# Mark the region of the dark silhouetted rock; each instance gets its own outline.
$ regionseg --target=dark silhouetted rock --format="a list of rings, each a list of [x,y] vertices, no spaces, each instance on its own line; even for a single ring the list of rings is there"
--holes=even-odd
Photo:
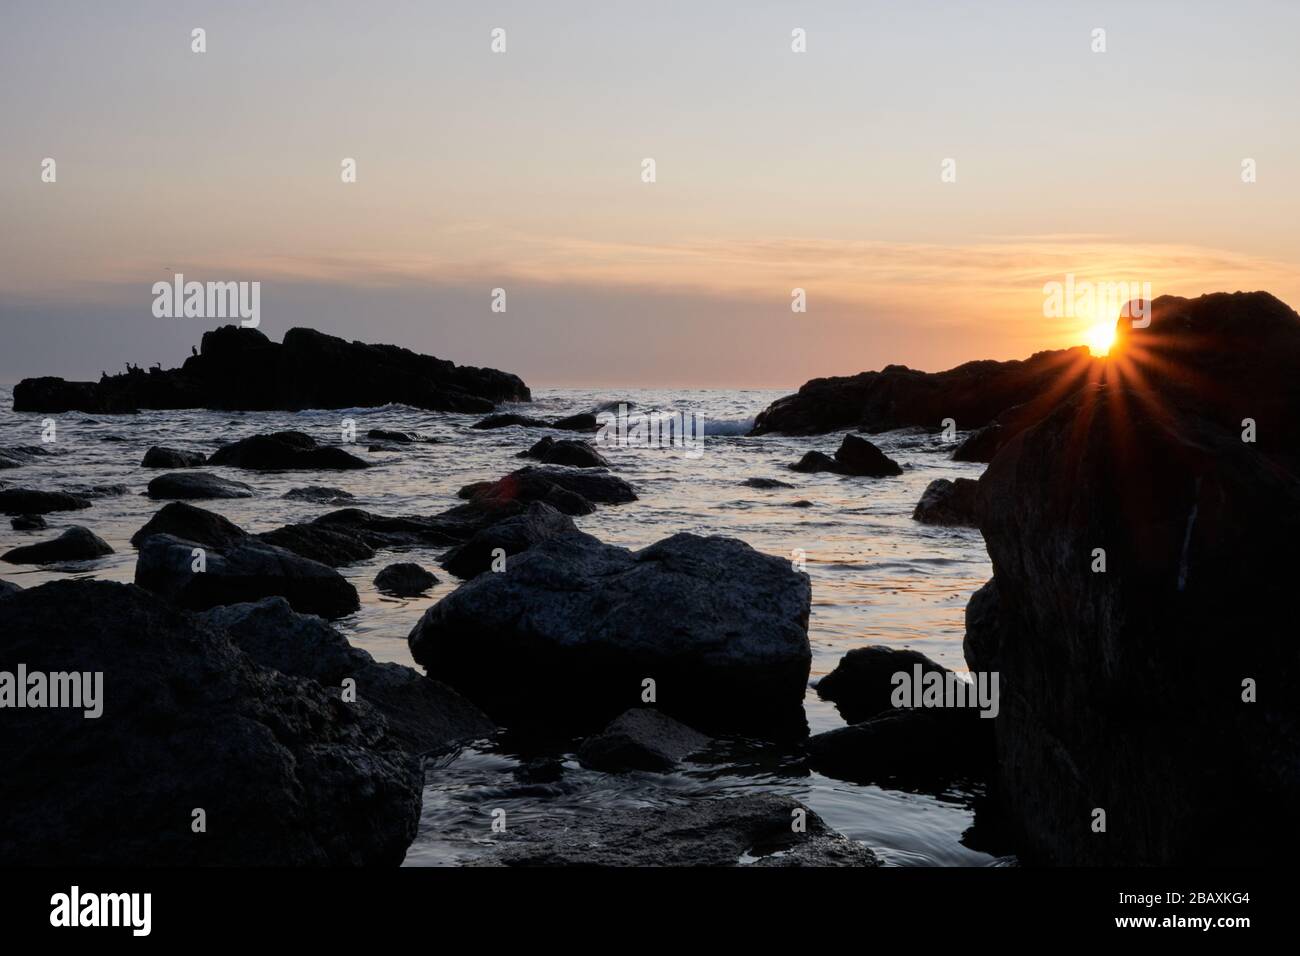
[[[368,463],[339,447],[319,445],[312,437],[300,432],[287,431],[256,435],[222,446],[209,457],[208,464],[227,466],[250,470],[351,470],[369,467]]]
[[[179,472],[165,474],[151,480],[147,487],[147,496],[156,499],[192,500],[246,498],[254,496],[250,485],[205,472]]]
[[[854,376],[814,379],[802,386],[797,394],[780,398],[757,416],[752,434],[782,433],[796,435],[817,435],[848,428],[873,433],[907,427],[939,429],[944,419],[952,418],[962,430],[979,428],[993,420],[1001,411],[1055,392],[1058,399],[1062,396],[1057,388],[1062,380],[1082,382],[1100,377],[1103,360],[1093,360],[1085,347],[1066,350],[1041,352],[1023,361],[972,361],[944,372],[928,373],[893,364],[878,372],[864,372]]]
[[[880,645],[872,645],[847,651],[832,671],[820,680],[816,687],[818,695],[833,702],[847,723],[856,723],[895,709],[891,699],[895,689],[892,679],[896,673],[914,674],[914,666],[921,666],[923,674],[931,672],[946,674],[948,670],[919,652]]]
[[[0,601],[13,595],[20,593],[23,589],[18,585],[9,581],[0,580]]]
[[[317,684],[264,667],[236,648],[225,631],[189,613],[174,609],[138,587],[111,582],[79,580],[49,583],[0,600],[0,660],[25,662],[30,671],[103,673],[102,718],[86,720],[81,709],[43,707],[5,710],[5,733],[0,736],[0,798],[9,824],[0,831],[0,859],[17,866],[102,866],[398,865],[417,830],[423,781],[418,759],[397,746],[381,714],[364,702],[348,704]],[[193,808],[205,809],[208,832],[196,835],[191,828]]]
[[[578,751],[577,758],[587,767],[612,772],[635,770],[666,772],[676,767],[681,760],[707,747],[711,741],[709,737],[652,708],[633,708],[618,717],[599,733],[585,740]]]
[[[260,540],[331,567],[341,567],[372,558],[376,550],[360,536],[346,529],[313,522],[285,526],[257,535]]]
[[[367,432],[367,438],[371,440],[384,443],[399,444],[424,443],[439,443],[443,440],[420,433],[380,429],[372,429]]]
[[[426,409],[470,413],[490,412],[497,403],[530,401],[529,389],[517,376],[491,369],[464,366],[390,345],[370,345],[346,340],[310,329],[296,328],[286,332],[282,345],[270,341],[260,330],[230,325],[204,332],[198,355],[188,358],[179,370],[135,371],[101,378],[100,382],[71,382],[49,377],[22,380],[14,389],[14,411],[62,412],[71,410],[116,413],[147,409],[205,408],[231,410],[290,410],[374,407],[398,403]]]
[[[348,501],[354,500],[354,495],[344,490],[327,486],[312,486],[290,489],[283,497],[289,500],[301,500],[324,504],[338,504]]]
[[[247,532],[220,515],[186,503],[177,501],[168,503],[131,537],[130,543],[138,548],[147,537],[154,534],[167,534],[210,548],[223,549],[247,537]]]
[[[402,665],[376,662],[366,651],[350,646],[345,637],[317,616],[296,613],[283,598],[273,597],[254,602],[215,608],[201,613],[200,618],[227,632],[235,644],[259,664],[294,676],[310,678],[339,695],[344,679],[355,679],[357,700],[376,708],[386,718],[390,734],[404,748],[416,753],[444,750],[452,744],[490,736],[496,728],[483,712],[451,688]]]
[[[817,451],[810,451],[797,463],[791,466],[792,470],[800,472],[815,472],[828,471],[843,475],[867,477],[884,477],[902,475],[902,469],[894,460],[889,458],[872,443],[856,435],[846,435],[834,458]]]
[[[507,556],[519,554],[541,541],[578,532],[571,518],[547,504],[535,501],[528,504],[526,511],[498,521],[475,533],[469,540],[445,553],[440,562],[441,566],[459,578],[470,578],[490,570],[498,549]]]
[[[437,583],[436,576],[419,565],[407,562],[389,565],[380,571],[374,579],[374,585],[379,591],[399,596],[413,596],[423,593]]]
[[[199,467],[205,464],[207,458],[202,453],[186,451],[160,446],[154,446],[147,451],[142,461],[142,467],[153,468],[178,469],[182,468]]]
[[[1201,416],[1179,405],[1199,401],[1177,389],[1142,390],[1134,384],[1085,388],[1003,446],[980,481],[981,527],[993,565],[995,583],[979,590],[968,608],[966,650],[971,669],[1001,671],[1002,705],[996,723],[998,770],[995,792],[1028,860],[1074,865],[1285,865],[1300,849],[1300,830],[1289,822],[1300,799],[1300,652],[1293,637],[1295,543],[1300,533],[1300,485],[1285,447],[1276,456],[1241,438],[1241,405]],[[1265,310],[1256,326],[1242,306],[1260,303],[1257,297],[1223,297],[1221,316],[1199,299],[1160,323],[1165,357],[1198,372],[1184,387],[1210,396],[1235,394],[1241,356],[1197,355],[1196,342],[1219,350],[1230,343],[1261,356],[1246,391],[1260,391],[1259,420],[1287,430],[1286,416],[1272,417],[1281,399],[1298,395],[1293,366],[1276,365],[1261,353],[1289,350],[1300,329],[1296,315]],[[1106,835],[1091,831],[1092,811],[1108,811]],[[1258,681],[1258,701],[1243,701],[1246,680]],[[1094,572],[1095,549],[1104,550],[1105,572]],[[1118,353],[1137,361],[1132,343]],[[1300,416],[1300,401],[1286,415]]]
[[[994,456],[1003,444],[1003,427],[995,421],[972,432],[958,445],[953,454],[953,460],[966,462],[985,463],[991,462]]]
[[[792,569],[789,561],[759,553],[736,539],[678,534],[634,553],[579,533],[543,541],[511,559],[504,573],[479,574],[428,610],[408,637],[413,656],[434,677],[455,686],[493,714],[598,726],[640,701],[645,678],[656,681],[658,708],[701,729],[803,727],[802,704],[811,658],[807,634],[810,594],[809,577]]]
[[[515,471],[491,484],[477,483],[461,489],[458,496],[474,500],[489,499],[518,501],[522,503],[542,501],[567,514],[576,515],[591,513],[590,503],[609,504],[625,503],[637,500],[637,496],[630,485],[620,477],[608,473],[550,467],[529,466]],[[586,508],[581,507],[582,503],[588,503]]]
[[[535,458],[546,464],[580,468],[601,467],[609,467],[609,462],[592,446],[586,442],[575,440],[562,440],[558,441],[547,435],[517,457]]]
[[[515,426],[535,428],[546,428],[551,427],[549,422],[544,420],[512,413],[492,414],[470,426],[475,429],[488,430]]]
[[[941,478],[933,480],[926,488],[912,515],[913,519],[926,524],[974,528],[978,526],[977,480],[962,478],[951,480]]]
[[[595,415],[590,413],[582,413],[553,421],[550,427],[560,430],[579,431],[597,431],[599,426]]]
[[[717,867],[744,866],[878,866],[879,861],[869,848],[832,830],[811,810],[791,798],[768,793],[721,799],[701,799],[681,807],[624,809],[616,813],[558,817],[542,815],[512,828],[512,841],[502,850],[501,862],[509,866],[657,867],[666,866]],[[797,833],[792,825],[797,813],[805,820],[805,831]]]
[[[807,747],[812,768],[826,775],[855,782],[905,781],[911,784],[941,785],[958,778],[982,778],[989,773],[993,757],[994,720],[980,717],[978,710],[951,708],[920,708],[916,709],[894,709],[859,723],[809,737]]]
[[[29,531],[32,530],[42,530],[46,528],[47,524],[44,518],[39,515],[19,515],[11,518],[11,527],[15,530]]]
[[[760,489],[781,489],[794,487],[792,484],[775,479],[770,478],[752,477],[744,480],[741,484],[745,486]]]
[[[1,556],[0,560],[18,564],[46,564],[58,562],[87,560],[113,553],[114,549],[84,526],[71,526],[55,539],[12,549]]]
[[[19,488],[7,488],[0,491],[0,513],[11,515],[36,515],[62,511],[85,509],[91,507],[91,502],[84,498],[61,492],[51,492]]]
[[[204,549],[205,570],[195,570],[195,544],[166,534],[153,534],[141,540],[135,575],[136,583],[187,609],[203,610],[218,605],[241,603],[276,595],[284,597],[295,610],[328,618],[342,617],[359,609],[357,590],[332,568],[254,538],[244,539],[222,550]]]

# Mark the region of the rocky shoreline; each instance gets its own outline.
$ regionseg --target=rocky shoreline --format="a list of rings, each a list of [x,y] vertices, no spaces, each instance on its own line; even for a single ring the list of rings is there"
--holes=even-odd
[[[244,491],[201,467],[313,472],[358,469],[350,453],[295,432],[247,434],[204,455],[154,447],[139,466],[160,509],[135,533],[135,585],[73,578],[26,589],[0,586],[0,659],[46,673],[100,672],[109,691],[102,718],[37,706],[8,711],[0,798],[15,822],[0,839],[0,860],[12,863],[358,865],[400,863],[417,830],[423,787],[444,753],[506,734],[538,756],[539,773],[566,755],[603,774],[668,773],[703,754],[775,752],[811,774],[933,793],[961,780],[986,785],[999,839],[1026,864],[1085,865],[1261,864],[1288,860],[1300,841],[1289,811],[1300,796],[1300,706],[1291,692],[1300,657],[1288,637],[1291,525],[1300,513],[1300,388],[1288,374],[1300,354],[1300,317],[1265,293],[1155,299],[1150,327],[1124,330],[1110,359],[1046,352],[1020,363],[974,363],[930,377],[897,366],[845,380],[819,380],[760,415],[754,432],[920,427],[937,433],[950,418],[966,431],[965,452],[992,458],[982,478],[931,481],[911,518],[934,527],[978,527],[995,574],[968,602],[965,653],[980,707],[899,694],[899,675],[937,689],[967,683],[916,651],[872,644],[850,651],[815,690],[840,711],[845,727],[811,735],[802,709],[809,678],[811,581],[798,565],[725,536],[677,533],[635,549],[614,546],[579,528],[598,509],[637,509],[638,491],[585,441],[549,436],[499,451],[505,476],[466,484],[456,505],[434,514],[381,514],[348,505],[348,493],[319,484],[295,490],[322,510],[313,518],[253,534],[212,509]],[[497,865],[878,865],[871,848],[837,834],[802,802],[764,793],[632,811],[601,820],[534,819],[507,829],[487,862]],[[461,583],[426,610],[407,638],[417,669],[374,661],[328,622],[357,611],[360,593],[337,569],[411,547],[439,549],[438,565]],[[104,553],[93,529],[96,489],[77,494],[5,485],[0,508],[40,535],[39,516],[71,509],[85,525],[4,555],[3,561],[71,562]],[[834,457],[813,451],[788,475],[826,470],[847,482],[891,482],[907,468],[850,431]],[[438,579],[423,566],[392,560],[372,583],[376,593],[420,593]],[[584,430],[583,414],[484,426]],[[40,454],[0,448],[7,477],[23,475]],[[121,406],[145,393],[107,391],[95,398]],[[756,488],[790,488],[790,482],[752,478]]]

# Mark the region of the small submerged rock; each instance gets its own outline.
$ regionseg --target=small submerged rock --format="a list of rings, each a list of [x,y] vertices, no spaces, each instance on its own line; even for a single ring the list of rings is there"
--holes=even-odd
[[[374,585],[379,591],[398,596],[415,596],[423,593],[438,582],[436,576],[417,564],[407,562],[389,565],[380,571],[374,579]]]
[[[1,556],[0,560],[18,564],[49,564],[58,562],[88,560],[113,553],[113,549],[105,542],[88,529],[81,526],[70,526],[56,539],[12,549]]]
[[[747,487],[766,490],[771,489],[782,489],[795,487],[792,484],[771,478],[756,477],[752,477],[744,480],[741,484]]]
[[[156,499],[192,500],[246,498],[253,496],[253,489],[247,484],[204,472],[179,472],[165,474],[151,480],[147,487],[147,496]]]
[[[482,482],[464,486],[458,493],[459,497],[471,500],[512,500],[521,502],[544,501],[568,515],[583,515],[594,511],[594,503],[617,504],[638,500],[636,494],[627,482],[615,475],[554,467],[528,466],[511,473],[495,482]]]
[[[209,457],[208,464],[235,467],[248,470],[342,470],[363,469],[369,467],[368,463],[339,447],[321,445],[304,433],[293,431],[284,431],[268,434],[259,434],[224,445]]]
[[[21,530],[25,531],[36,530],[42,530],[46,528],[47,524],[44,518],[40,515],[18,515],[11,518],[11,527],[15,530]]]
[[[698,800],[684,806],[624,809],[608,813],[536,818],[512,828],[512,842],[504,845],[499,862],[511,866],[640,866],[879,866],[879,860],[869,848],[834,831],[818,815],[794,799],[769,792],[738,797]],[[800,832],[792,824],[798,816],[805,822]]]
[[[337,504],[354,500],[355,496],[349,492],[333,487],[312,485],[299,488],[290,489],[283,497],[289,500],[302,500],[325,504]]]
[[[902,469],[897,462],[887,456],[871,442],[856,435],[850,434],[844,436],[840,447],[833,458],[819,451],[810,451],[797,463],[789,467],[796,472],[831,472],[848,476],[881,477],[897,476],[902,474]]]
[[[656,710],[649,708],[633,708],[619,716],[602,731],[584,740],[577,754],[579,761],[590,768],[612,772],[635,770],[666,772],[676,767],[681,760],[707,747],[711,742],[711,738]]]
[[[152,446],[146,453],[141,463],[143,468],[157,468],[174,469],[198,467],[206,463],[206,456],[199,452],[185,451],[163,446]]]

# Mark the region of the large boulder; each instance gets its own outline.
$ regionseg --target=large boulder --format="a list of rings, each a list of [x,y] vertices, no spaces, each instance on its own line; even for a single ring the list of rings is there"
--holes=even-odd
[[[293,431],[285,431],[267,434],[259,434],[224,445],[215,451],[208,459],[209,464],[252,470],[354,470],[368,468],[368,463],[339,447],[322,445],[304,433]]]
[[[165,604],[136,586],[79,579],[45,584],[0,600],[0,660],[24,662],[28,672],[102,674],[101,717],[87,720],[81,708],[34,707],[5,710],[5,733],[0,736],[0,799],[7,821],[0,833],[0,860],[10,866],[397,865],[417,832],[423,780],[418,759],[398,747],[381,715],[364,701],[348,704],[316,683],[261,666],[235,646],[224,629]],[[192,827],[201,809],[207,832]]]
[[[218,605],[248,602],[271,596],[283,596],[295,610],[331,618],[342,617],[359,609],[357,590],[334,569],[251,537],[222,549],[206,548],[196,557],[197,544],[165,534],[153,534],[140,541],[134,582],[185,608],[200,610]]]
[[[932,481],[925,490],[912,515],[913,519],[926,524],[955,527],[978,527],[977,480],[958,477],[954,480],[940,478]]]
[[[791,798],[769,792],[736,797],[698,800],[681,806],[623,809],[616,813],[586,814],[576,818],[541,815],[512,829],[510,842],[504,844],[500,862],[509,866],[656,867],[666,866],[717,867],[751,866],[776,867],[878,866],[880,861],[869,848],[834,831],[815,812]]]
[[[85,509],[91,507],[91,502],[84,498],[62,492],[53,492],[19,488],[7,488],[0,491],[0,513],[11,515],[38,515],[61,511]]]
[[[810,598],[809,577],[793,570],[788,561],[760,553],[734,539],[680,533],[634,553],[580,534],[543,541],[511,559],[504,573],[480,574],[428,610],[408,637],[412,655],[431,675],[463,691],[492,714],[597,726],[638,703],[652,680],[657,708],[702,729],[792,730],[804,727],[802,703],[812,657],[807,632]]]
[[[1290,634],[1294,616],[1293,554],[1300,531],[1300,483],[1286,458],[1274,458],[1240,432],[1177,406],[1177,394],[1113,385],[1085,389],[1003,447],[979,483],[981,523],[996,582],[980,591],[968,609],[966,652],[971,669],[1000,671],[1002,704],[996,723],[998,766],[996,792],[1017,833],[1025,859],[1068,864],[1161,865],[1286,864],[1300,848],[1293,808],[1300,803],[1300,652]],[[1266,384],[1284,396],[1295,391],[1293,367]],[[1225,393],[1229,385],[1208,372],[1198,386],[1211,394]],[[1290,429],[1282,418],[1266,418],[1277,397],[1260,398],[1261,420]],[[1211,356],[1203,369],[1234,368],[1238,358]],[[1093,832],[1097,809],[1105,811],[1105,832]],[[1179,348],[1171,353],[1194,365],[1194,354]],[[1267,350],[1267,341],[1241,347]]]
[[[387,719],[390,735],[407,751],[422,753],[446,750],[451,745],[490,736],[496,730],[485,714],[453,689],[400,664],[376,662],[367,652],[351,646],[345,637],[319,617],[296,613],[283,598],[275,597],[252,602],[214,608],[200,614],[201,619],[225,631],[236,645],[258,663],[284,673],[317,681],[334,695],[340,695],[344,680],[356,681],[356,699],[376,708]]]
[[[152,446],[146,453],[142,461],[142,468],[157,468],[174,469],[204,466],[207,458],[202,453],[181,450],[160,446]]]
[[[289,410],[376,407],[394,403],[434,410],[473,413],[489,412],[498,402],[527,402],[531,397],[528,388],[517,376],[492,369],[463,366],[394,346],[352,342],[308,328],[289,329],[282,344],[272,342],[259,330],[231,325],[204,332],[198,354],[186,360],[181,369],[143,371],[136,369],[95,382],[70,382],[50,377],[24,380],[14,388],[14,411],[49,411],[126,412],[141,409],[206,408],[232,410]]]
[[[0,556],[0,560],[17,564],[45,564],[69,561],[89,560],[113,553],[113,549],[105,542],[87,528],[80,526],[71,526],[55,539],[12,549]]]
[[[253,489],[249,485],[205,472],[179,472],[165,474],[152,479],[146,487],[149,498],[185,500],[248,498],[253,496]]]
[[[440,561],[441,566],[459,578],[469,578],[489,570],[498,554],[508,557],[522,552],[542,541],[579,532],[571,518],[545,503],[535,501],[529,503],[525,511],[500,520],[478,531],[467,541],[444,554]]]

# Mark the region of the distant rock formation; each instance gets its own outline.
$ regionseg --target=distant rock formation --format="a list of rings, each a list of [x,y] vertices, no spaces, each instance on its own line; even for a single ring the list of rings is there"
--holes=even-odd
[[[283,343],[274,343],[257,329],[226,326],[204,333],[199,353],[187,359],[180,369],[143,371],[138,368],[94,382],[70,382],[56,377],[26,378],[14,388],[14,411],[124,413],[145,409],[298,410],[317,408],[375,407],[395,402],[431,410],[473,413],[489,412],[500,402],[530,402],[530,390],[518,376],[492,369],[463,366],[395,346],[352,342],[311,329],[297,327],[286,332]]]

